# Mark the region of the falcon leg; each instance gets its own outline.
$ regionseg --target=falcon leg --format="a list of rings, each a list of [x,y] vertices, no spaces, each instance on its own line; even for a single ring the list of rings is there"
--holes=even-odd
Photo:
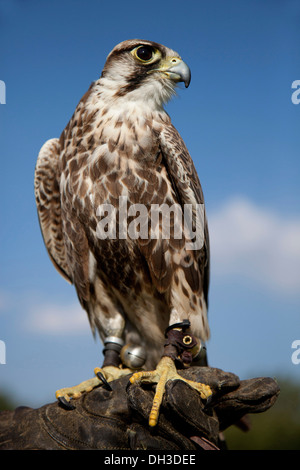
[[[176,369],[175,362],[179,356],[185,366],[191,362],[197,341],[192,335],[186,334],[183,331],[190,325],[183,321],[179,329],[177,324],[168,328],[166,332],[167,339],[163,356],[154,371],[143,371],[135,373],[130,379],[130,383],[157,383],[156,391],[153,402],[151,411],[149,417],[149,425],[153,427],[157,424],[159,416],[159,411],[165,389],[165,386],[168,380],[180,380],[185,382],[199,392],[202,399],[207,399],[212,395],[212,391],[208,385],[203,384],[185,379],[178,374]]]
[[[105,347],[103,351],[104,355],[104,361],[101,368],[97,367],[94,369],[95,377],[85,381],[73,387],[62,388],[56,392],[56,397],[67,409],[73,409],[74,407],[71,402],[71,399],[77,399],[84,393],[89,392],[99,385],[104,385],[110,392],[112,389],[108,382],[110,382],[133,372],[130,368],[122,368],[120,357],[120,352],[124,343],[120,338],[114,337],[109,337],[104,340]]]

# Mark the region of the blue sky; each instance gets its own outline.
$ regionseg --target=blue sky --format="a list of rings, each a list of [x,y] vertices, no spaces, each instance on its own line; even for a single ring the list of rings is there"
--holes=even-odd
[[[6,344],[6,364],[0,364],[0,390],[9,391],[19,404],[37,406],[53,400],[56,388],[75,384],[89,377],[102,359],[102,345],[92,337],[85,313],[79,308],[75,292],[58,274],[48,258],[39,229],[33,191],[34,168],[40,147],[47,139],[59,136],[91,82],[99,77],[107,55],[117,43],[130,38],[150,39],[176,49],[191,68],[192,80],[189,88],[179,87],[178,96],[166,106],[173,122],[183,137],[195,163],[204,191],[211,237],[212,266],[209,315],[212,335],[208,345],[210,365],[234,372],[244,378],[261,375],[300,377],[300,366],[292,363],[292,342],[300,338],[300,177],[299,136],[300,106],[292,103],[292,81],[300,79],[300,9],[298,0],[269,0],[153,1],[145,3],[136,1],[30,0],[0,0],[1,79],[6,83],[6,104],[0,104],[1,207],[0,258],[0,339]]]

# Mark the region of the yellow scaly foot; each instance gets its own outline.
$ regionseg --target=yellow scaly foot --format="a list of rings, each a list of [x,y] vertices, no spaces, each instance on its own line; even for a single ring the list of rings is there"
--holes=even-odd
[[[71,387],[63,388],[56,391],[56,397],[62,404],[71,409],[75,407],[70,403],[70,399],[78,399],[84,392],[89,392],[99,385],[103,385],[103,383],[109,387],[108,382],[112,382],[112,381],[129,374],[133,372],[133,371],[127,368],[123,369],[117,367],[111,366],[106,366],[102,368],[96,367],[94,370],[96,377],[87,380],[83,382],[78,385]]]
[[[208,399],[212,394],[211,388],[207,385],[185,379],[178,374],[174,362],[170,357],[164,356],[158,364],[156,370],[152,371],[143,371],[134,373],[130,379],[131,384],[143,382],[146,383],[157,383],[156,391],[153,402],[151,411],[149,417],[149,425],[153,427],[158,423],[159,411],[167,381],[172,380],[182,380],[198,391],[202,399]]]

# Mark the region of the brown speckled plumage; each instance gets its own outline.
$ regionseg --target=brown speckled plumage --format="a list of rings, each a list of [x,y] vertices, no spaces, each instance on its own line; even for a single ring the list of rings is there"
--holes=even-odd
[[[158,44],[145,41],[132,40],[123,42],[109,55],[101,77],[92,84],[79,103],[71,119],[59,139],[52,139],[44,144],[38,158],[35,176],[35,192],[40,223],[46,247],[58,271],[75,286],[80,302],[87,312],[92,328],[98,330],[102,339],[108,335],[123,336],[125,340],[143,344],[147,351],[146,367],[154,367],[162,353],[164,331],[171,321],[189,318],[193,335],[205,341],[209,335],[207,319],[207,303],[209,268],[208,232],[205,219],[205,241],[200,250],[187,250],[186,239],[178,240],[171,234],[169,239],[126,239],[98,239],[97,230],[99,205],[108,203],[119,209],[119,196],[126,196],[129,204],[144,204],[149,210],[152,204],[198,204],[203,203],[203,195],[195,167],[183,141],[163,108],[163,104],[174,91],[175,83],[158,73],[146,73],[150,66],[137,63],[131,52],[138,44],[154,45],[160,52],[160,61],[173,56],[179,57],[175,52]]]

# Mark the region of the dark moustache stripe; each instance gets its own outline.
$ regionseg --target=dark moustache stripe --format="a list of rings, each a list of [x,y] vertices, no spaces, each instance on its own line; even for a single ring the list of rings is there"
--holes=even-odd
[[[135,90],[142,85],[147,76],[147,72],[148,70],[149,69],[145,70],[141,73],[136,74],[136,73],[128,77],[127,84],[122,87],[118,91],[115,95],[115,97],[120,97],[125,95],[130,92]]]

